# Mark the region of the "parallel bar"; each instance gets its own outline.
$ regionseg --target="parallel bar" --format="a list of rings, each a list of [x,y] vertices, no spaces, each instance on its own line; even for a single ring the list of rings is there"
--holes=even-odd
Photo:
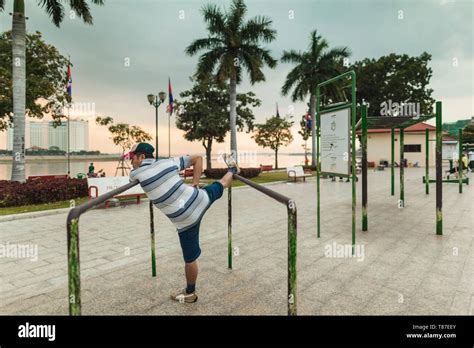
[[[395,194],[395,182],[394,175],[395,177],[394,171],[395,151],[394,152],[395,140],[395,130],[393,127],[391,130],[391,195],[394,196]]]
[[[69,313],[74,316],[81,315],[81,299],[80,276],[79,226],[79,218],[83,213],[92,208],[137,185],[139,181],[134,181],[91,200],[72,209],[67,216],[67,244],[68,266],[68,289],[69,295],[68,299],[69,305]]]
[[[155,247],[155,243],[154,222],[154,217],[153,204],[151,200],[150,200],[149,204],[150,220],[150,228],[151,248],[151,252],[152,272],[152,276],[156,278],[156,262]]]
[[[443,225],[442,202],[442,104],[439,100],[436,104],[436,169],[436,235],[443,235]]]
[[[352,157],[351,160],[352,182],[352,255],[356,254],[355,253],[356,233],[356,135],[357,137],[356,130],[356,76],[354,71],[350,71],[352,86],[351,92],[352,106],[351,110],[352,112],[352,123],[351,121],[352,128],[352,134],[351,141],[352,139],[351,148],[351,153]]]
[[[462,131],[461,127],[458,131],[458,141],[459,145],[458,150],[458,171],[459,189],[459,193],[462,193],[462,185],[463,179],[462,181],[463,172],[463,168],[462,153],[463,155],[462,148]]]
[[[335,81],[339,80],[345,77],[350,76],[353,78],[355,77],[355,72],[352,70],[347,72],[330,79],[318,84],[319,89],[320,88]],[[354,87],[353,84],[352,87]]]
[[[429,131],[427,128],[425,131],[425,177],[428,178],[429,178]],[[429,182],[427,179],[425,187],[425,193],[428,194],[429,194]]]
[[[232,269],[232,188],[233,187],[229,186],[228,191],[228,269]]]
[[[255,183],[239,175],[234,174],[234,178],[239,180],[259,191],[283,204],[287,206],[288,220],[288,269],[287,273],[288,295],[287,301],[288,315],[292,316],[297,315],[297,214],[296,205],[294,201],[287,197],[271,190],[265,187]]]
[[[317,218],[317,238],[320,238],[320,178],[321,174],[320,155],[320,107],[319,102],[320,96],[320,92],[319,88],[316,88],[316,113],[315,117],[316,125],[316,161],[317,159],[316,168],[316,172],[317,176],[316,180],[317,190],[317,214],[316,212]]]
[[[362,105],[362,112],[361,116],[362,124],[362,230],[367,232],[368,228],[368,193],[367,170],[367,109],[367,105]]]
[[[400,134],[399,138],[400,146],[400,167],[399,165],[400,171],[400,190],[399,207],[403,208],[405,207],[404,194],[404,129],[400,127]]]

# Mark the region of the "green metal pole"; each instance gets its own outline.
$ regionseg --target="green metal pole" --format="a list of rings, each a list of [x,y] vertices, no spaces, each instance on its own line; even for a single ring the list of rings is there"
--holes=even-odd
[[[78,238],[79,230],[79,223],[78,219],[72,219],[70,226],[70,242],[68,246],[68,282],[69,296],[68,300],[69,304],[69,311],[70,315],[78,316],[81,315],[81,303],[80,280],[80,268],[79,245],[79,236]]]
[[[313,119],[316,124],[316,172],[317,176],[316,180],[317,188],[317,238],[320,238],[320,171],[321,167],[320,162],[320,112],[319,114],[320,108],[320,93],[319,88],[316,88],[316,114]]]
[[[462,130],[461,127],[458,131],[458,142],[459,146],[458,151],[458,171],[459,189],[459,193],[462,193],[462,184],[463,168],[462,153],[463,155],[462,148]]]
[[[400,202],[399,206],[403,208],[405,207],[404,194],[404,129],[400,127],[400,140],[399,138],[400,144]]]
[[[395,174],[394,169],[395,153],[394,149],[395,145],[395,130],[393,127],[391,130],[391,195],[394,196],[395,194],[395,180],[394,178]]]
[[[288,315],[293,316],[297,315],[297,217],[296,206],[294,202],[290,201],[287,208],[288,214]]]
[[[368,111],[367,105],[362,105],[362,115],[361,113],[362,121],[362,230],[367,232],[368,228],[368,199],[367,166],[367,115]]]
[[[150,200],[149,204],[150,218],[150,227],[151,247],[151,252],[152,272],[152,276],[156,278],[156,263],[155,246],[155,242],[154,221],[154,217],[153,204],[151,200]]]
[[[354,71],[351,75],[351,80],[352,109],[351,107],[352,125],[351,161],[352,181],[352,256],[355,252],[356,234],[356,144],[356,94],[356,76]]]
[[[442,104],[439,100],[436,103],[436,235],[443,235],[443,226],[442,203]]]
[[[450,173],[452,171],[453,167],[453,161],[451,158],[449,161],[449,165]]]
[[[228,191],[228,269],[232,269],[232,188],[233,187],[229,186]]]
[[[427,128],[425,131],[425,193],[428,194],[429,194],[429,131]]]

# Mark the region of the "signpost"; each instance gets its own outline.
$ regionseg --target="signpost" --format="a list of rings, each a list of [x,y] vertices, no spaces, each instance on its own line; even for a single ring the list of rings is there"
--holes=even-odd
[[[350,123],[351,109],[349,108],[344,109],[332,112],[321,113],[321,124],[320,128],[321,136],[321,173],[328,174],[344,175],[346,176],[350,175],[350,163],[349,159],[350,149]]]

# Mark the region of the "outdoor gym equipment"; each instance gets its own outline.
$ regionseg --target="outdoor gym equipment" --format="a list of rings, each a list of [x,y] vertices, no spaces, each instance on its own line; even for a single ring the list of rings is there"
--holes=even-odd
[[[462,187],[463,183],[469,186],[469,177],[463,178],[463,169],[459,170],[459,166],[463,167],[462,160],[462,145],[458,146],[458,152],[457,156],[458,160],[458,178],[456,179],[443,179],[442,182],[447,183],[458,183],[459,187],[459,193],[462,193]],[[425,165],[426,169],[425,172],[425,176],[423,176],[422,181],[425,185],[426,188],[424,193],[429,194],[429,183],[436,183],[436,180],[429,179],[429,141],[433,141],[429,139],[429,132],[427,129],[425,132],[425,149],[426,147],[425,156]],[[462,144],[462,129],[458,129],[458,143]],[[450,170],[453,166],[452,164],[454,160],[450,159]],[[425,179],[428,178],[428,180]]]
[[[79,219],[81,215],[90,209],[137,185],[139,181],[134,181],[102,195],[72,209],[69,213],[67,219],[68,278],[69,304],[69,314],[75,316],[81,315],[80,261],[79,246]],[[296,266],[297,252],[296,248],[297,242],[297,218],[296,205],[294,201],[280,194],[260,185],[238,175],[234,175],[235,178],[287,206],[288,218],[288,296],[287,301],[288,311],[288,315],[297,315],[296,296],[296,292],[297,270]],[[232,216],[231,187],[228,187],[228,268],[232,269]],[[153,206],[150,201],[150,223],[151,245],[152,276],[156,276],[155,241],[153,210]]]

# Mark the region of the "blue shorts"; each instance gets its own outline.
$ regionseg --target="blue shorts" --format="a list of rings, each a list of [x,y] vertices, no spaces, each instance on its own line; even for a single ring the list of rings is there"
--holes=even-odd
[[[199,234],[201,219],[197,224],[188,229],[185,230],[178,233],[185,263],[190,263],[196,260],[201,254],[201,250],[199,244]],[[207,193],[209,197],[210,202],[208,208],[212,205],[212,203],[221,197],[224,189],[223,185],[219,182],[215,182],[203,188]]]

